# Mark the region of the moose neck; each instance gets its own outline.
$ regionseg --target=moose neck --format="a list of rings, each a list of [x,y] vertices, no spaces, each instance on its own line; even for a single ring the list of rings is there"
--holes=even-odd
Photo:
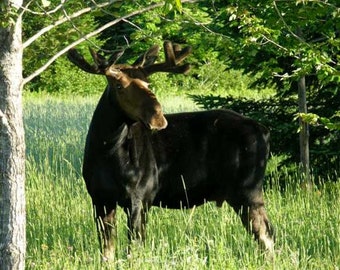
[[[94,113],[89,132],[96,137],[98,143],[102,143],[107,141],[111,141],[118,136],[119,129],[123,124],[130,125],[134,120],[129,119],[123,111],[119,105],[114,94],[108,85],[106,89],[101,97],[99,102]]]

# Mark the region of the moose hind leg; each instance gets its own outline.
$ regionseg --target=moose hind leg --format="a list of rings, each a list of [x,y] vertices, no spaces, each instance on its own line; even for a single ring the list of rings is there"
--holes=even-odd
[[[102,254],[102,259],[105,261],[112,260],[114,257],[114,251],[115,253],[114,241],[116,237],[115,207],[108,207],[101,205],[95,205],[95,219],[96,223],[99,242]]]
[[[242,212],[241,217],[243,223],[247,230],[253,234],[255,238],[258,242],[261,248],[272,253],[274,250],[274,229],[270,222],[268,218],[263,204],[261,205],[253,205],[249,207]]]
[[[274,250],[274,229],[269,220],[266,213],[262,196],[262,191],[260,192],[256,192],[256,196],[247,196],[247,203],[233,205],[234,210],[240,215],[243,224],[248,232],[252,233],[259,244],[261,248],[272,253]]]

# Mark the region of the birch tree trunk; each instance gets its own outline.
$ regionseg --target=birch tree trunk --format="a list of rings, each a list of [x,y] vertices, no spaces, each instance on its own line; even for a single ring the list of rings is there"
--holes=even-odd
[[[23,85],[22,70],[22,55],[23,51],[21,35],[22,27],[21,15],[18,14],[19,11],[14,7],[22,6],[22,0],[16,0],[6,1],[2,2],[1,11],[0,26],[0,270],[9,270],[24,269],[25,265],[26,235],[25,190],[25,146],[23,122],[22,107],[22,89]]]

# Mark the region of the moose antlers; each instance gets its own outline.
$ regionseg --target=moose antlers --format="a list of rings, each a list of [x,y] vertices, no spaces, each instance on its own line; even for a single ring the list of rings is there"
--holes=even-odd
[[[157,58],[153,58],[155,54],[158,55],[159,47],[156,45],[152,47],[143,55],[138,58],[134,64],[134,65],[143,67],[144,71],[148,76],[156,72],[182,73],[188,72],[190,68],[190,64],[179,65],[191,52],[191,47],[186,47],[183,49],[177,44],[173,45],[171,41],[165,41],[164,43],[165,63],[158,63],[154,64],[155,59]],[[141,57],[142,62],[140,64],[138,61]],[[153,61],[148,61],[148,59],[154,59]]]
[[[154,63],[158,56],[159,50],[159,46],[157,45],[152,46],[151,48],[142,55],[133,63],[131,68],[138,68],[143,69],[144,73],[148,76],[156,72],[183,73],[187,73],[190,68],[189,64],[178,65],[191,53],[191,47],[186,47],[183,49],[177,44],[173,45],[171,41],[165,41],[164,43],[165,63]],[[115,53],[107,60],[101,55],[90,48],[90,52],[94,61],[92,65],[87,62],[82,55],[78,53],[76,49],[69,50],[67,55],[69,60],[84,71],[94,74],[101,74],[105,75],[105,70],[109,67],[116,64],[116,62],[123,53],[123,51],[119,51]]]
[[[74,64],[83,70],[83,71],[94,74],[105,74],[105,69],[115,63],[123,53],[123,51],[119,51],[114,53],[107,61],[105,57],[96,52],[91,48],[89,48],[92,57],[94,61],[93,65],[89,64],[79,52],[75,49],[70,49],[67,54],[68,59]]]

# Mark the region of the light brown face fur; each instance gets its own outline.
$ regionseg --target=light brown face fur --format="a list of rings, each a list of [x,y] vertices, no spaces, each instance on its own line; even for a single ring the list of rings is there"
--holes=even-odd
[[[112,88],[116,95],[117,101],[125,113],[133,120],[140,121],[151,130],[160,130],[166,128],[167,124],[167,120],[165,118],[160,104],[153,93],[151,91],[148,86],[147,79],[140,70],[131,68],[126,71],[122,71],[113,67],[111,67],[107,70],[106,75]],[[127,74],[130,73],[137,76],[135,77],[131,77]]]

